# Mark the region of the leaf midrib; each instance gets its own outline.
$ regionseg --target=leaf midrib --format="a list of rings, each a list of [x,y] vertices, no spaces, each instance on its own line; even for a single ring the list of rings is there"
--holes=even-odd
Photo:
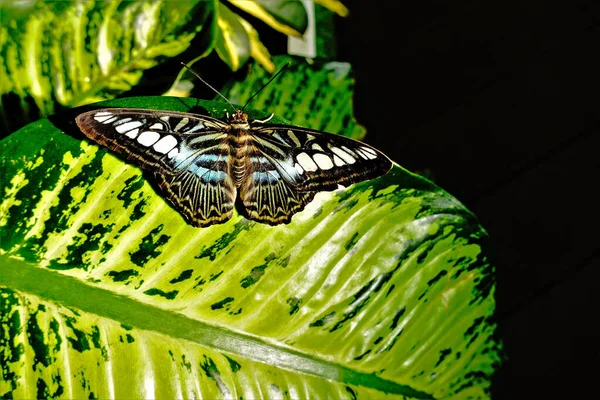
[[[283,346],[267,342],[257,337],[202,322],[168,310],[164,310],[103,289],[86,284],[75,278],[21,261],[4,255],[0,255],[0,285],[14,290],[41,297],[63,305],[117,321],[125,325],[166,335],[170,337],[186,340],[202,346],[288,370],[346,384],[358,385],[388,393],[426,399],[433,399],[432,395],[416,390],[409,386],[383,379],[373,374],[366,374]],[[156,324],[157,320],[170,322]]]

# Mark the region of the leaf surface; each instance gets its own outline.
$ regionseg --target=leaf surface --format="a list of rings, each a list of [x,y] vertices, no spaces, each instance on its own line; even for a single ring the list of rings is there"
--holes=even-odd
[[[237,0],[229,0],[229,2],[245,12],[258,18],[273,28],[287,35],[301,37],[308,26],[308,17],[302,1],[298,0],[257,0],[253,1]]]
[[[214,1],[191,1],[168,1],[102,2],[98,1],[4,2],[0,5],[2,20],[0,27],[0,119],[3,123],[2,130],[5,134],[41,116],[49,115],[64,107],[70,107],[110,98],[127,91],[138,84],[144,73],[164,60],[182,53],[188,48],[198,33],[213,22]],[[208,40],[205,46],[212,47],[212,41]],[[197,55],[206,51],[195,49]]]
[[[154,191],[138,169],[84,139],[72,122],[78,110],[30,124],[0,143],[1,159],[0,317],[5,328],[0,332],[1,396],[17,398],[44,396],[142,398],[205,397],[284,398],[407,398],[486,397],[490,376],[499,360],[495,337],[493,268],[488,257],[488,236],[466,208],[437,186],[397,166],[385,176],[335,192],[319,194],[289,225],[270,226],[248,221],[237,214],[227,223],[201,229],[191,227]],[[230,109],[222,103],[186,99],[146,97],[114,100],[99,106],[195,111],[199,108],[219,118]],[[251,111],[251,118],[265,118],[268,113]]]
[[[310,64],[302,61],[300,57],[278,56],[273,58],[277,71],[289,63],[285,71],[253,98],[249,104],[250,107],[278,115],[299,125],[328,132],[338,132],[354,139],[364,139],[367,130],[353,118],[353,92],[354,82],[351,65],[343,62],[328,62],[316,61]],[[272,75],[254,63],[243,81],[232,80],[221,92],[233,103],[244,104],[268,82]]]
[[[251,45],[248,31],[244,27],[240,21],[239,17],[225,6],[219,3],[218,8],[218,16],[217,21],[219,29],[217,35],[216,46],[216,50],[221,59],[234,71],[237,70],[248,61],[251,53]]]

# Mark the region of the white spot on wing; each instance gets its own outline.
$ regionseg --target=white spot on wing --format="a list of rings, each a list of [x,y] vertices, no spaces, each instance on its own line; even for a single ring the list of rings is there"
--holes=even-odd
[[[97,113],[94,117],[95,120],[99,122],[101,122],[105,121],[110,118],[111,118],[112,114],[108,113]],[[103,115],[100,115],[101,114]]]
[[[151,127],[150,125],[149,129],[163,129],[163,124],[156,122],[158,123],[154,123]]]
[[[365,152],[369,159],[375,159],[377,158],[377,154],[376,153],[373,149],[366,147],[361,147],[361,149],[364,153]]]
[[[102,123],[105,124],[109,124],[114,122],[119,118],[116,116],[113,117],[103,121]]]
[[[303,174],[304,173],[304,169],[297,163],[296,164],[295,162],[294,167],[299,174]]]
[[[372,149],[368,147],[362,146],[361,149],[366,152],[371,154],[376,155],[376,154],[375,150]]]
[[[355,152],[360,155],[363,159],[368,160],[369,158],[365,152],[360,149],[355,149]]]
[[[163,121],[168,123],[169,122],[169,118],[171,117],[167,116],[161,116],[159,119]]]
[[[351,156],[351,155],[337,147],[331,147],[330,150],[342,159],[348,164],[352,164],[356,162],[355,158]]]
[[[145,131],[140,134],[140,135],[137,140],[139,143],[145,146],[150,146],[157,142],[160,138],[160,134],[156,132],[150,131]]]
[[[351,150],[345,146],[341,146],[341,149],[352,156],[353,157],[355,157],[355,152]]]
[[[156,151],[162,154],[165,154],[169,152],[176,146],[178,142],[177,141],[174,136],[168,135],[166,136],[165,136],[156,143],[153,147]]]
[[[125,118],[121,119],[115,122],[113,125],[116,126],[123,124],[132,120],[132,118]]]
[[[337,167],[342,166],[346,164],[341,158],[336,155],[333,156],[334,163]]]
[[[94,115],[97,116],[109,116],[113,114],[110,112],[104,111],[100,111],[102,112],[98,112]]]
[[[306,152],[302,152],[295,157],[302,168],[307,171],[317,171],[318,169],[317,165],[315,163]]]
[[[128,137],[134,139],[136,138],[139,132],[139,129],[134,129],[130,131],[125,135]]]
[[[179,154],[179,150],[176,148],[173,149],[166,155],[170,158],[172,158],[178,155]]]
[[[312,149],[324,152],[323,148],[317,143],[313,143],[311,147]]]
[[[115,130],[119,133],[124,133],[131,130],[135,128],[137,128],[143,125],[142,122],[138,121],[133,121],[131,122],[127,122],[116,127],[115,126]]]
[[[174,131],[178,131],[184,127],[184,126],[188,124],[189,120],[187,117],[184,117],[176,126],[174,129]]]
[[[333,168],[334,165],[332,161],[329,157],[324,154],[318,153],[313,156],[313,158],[316,163],[321,169],[326,170]]]

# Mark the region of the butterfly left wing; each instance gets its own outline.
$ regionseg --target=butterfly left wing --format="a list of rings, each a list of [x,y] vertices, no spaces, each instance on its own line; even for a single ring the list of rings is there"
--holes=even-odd
[[[152,173],[154,182],[173,206],[178,211],[194,226],[200,227],[227,221],[232,216],[236,195],[236,189],[231,177],[231,157],[227,141],[226,124],[216,119],[195,114],[137,109],[120,109],[100,109],[80,114],[76,119],[77,124],[83,133],[92,140],[131,160],[143,169]]]
[[[252,131],[255,144],[260,151],[277,169],[282,178],[298,192],[312,192],[336,190],[340,185],[345,186],[378,177],[390,170],[392,163],[383,153],[364,143],[338,135],[314,130],[283,125],[254,126]]]

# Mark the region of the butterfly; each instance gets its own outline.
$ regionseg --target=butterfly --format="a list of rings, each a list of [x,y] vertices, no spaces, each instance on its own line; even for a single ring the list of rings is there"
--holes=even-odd
[[[141,109],[109,108],[85,112],[76,117],[77,126],[91,140],[123,156],[148,172],[161,193],[192,226],[202,227],[225,222],[231,218],[236,207],[249,219],[272,225],[290,222],[293,215],[303,210],[319,191],[329,191],[383,175],[392,167],[392,163],[384,154],[368,145],[339,135],[288,125],[267,124],[268,120],[249,120],[247,114],[238,109],[230,116],[220,119],[198,114]]]

